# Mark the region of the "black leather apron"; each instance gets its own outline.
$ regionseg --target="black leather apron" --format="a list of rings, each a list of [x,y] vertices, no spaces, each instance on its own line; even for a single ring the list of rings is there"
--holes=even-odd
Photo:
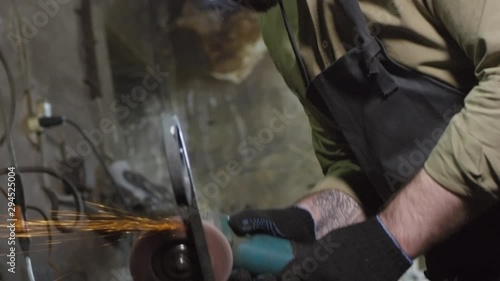
[[[288,34],[303,78],[307,86],[307,97],[319,108],[324,108],[327,114],[334,119],[341,129],[359,164],[383,201],[387,201],[396,191],[413,177],[422,167],[447,126],[452,116],[462,108],[466,94],[446,84],[409,69],[392,60],[386,53],[381,42],[370,34],[367,23],[362,13],[358,0],[339,0],[341,6],[358,31],[359,45],[349,50],[345,56],[339,58],[311,81],[289,27],[282,1],[279,0]],[[470,240],[470,235],[474,236],[479,227],[475,226],[468,227],[468,234],[460,234],[446,243],[431,258],[436,265],[430,265],[429,274],[432,280],[445,280],[456,275],[457,267],[462,267],[461,262],[454,260],[461,257],[454,251],[455,259],[447,254],[451,245]]]
[[[359,164],[368,177],[382,199],[386,201],[423,166],[433,148],[448,124],[451,111],[456,111],[462,108],[466,94],[454,88],[409,69],[397,63],[388,57],[381,42],[370,34],[357,0],[340,0],[341,5],[359,33],[360,45],[350,50],[309,83],[307,97],[313,100],[322,100],[331,116],[337,123],[354,153]]]

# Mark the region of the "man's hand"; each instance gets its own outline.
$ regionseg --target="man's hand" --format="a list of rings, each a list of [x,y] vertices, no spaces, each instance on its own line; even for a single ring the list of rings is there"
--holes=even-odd
[[[313,194],[304,198],[297,203],[297,206],[309,212],[312,216],[315,223],[315,235],[318,239],[321,238],[328,233],[336,229],[362,222],[366,220],[366,216],[360,204],[350,196],[340,191],[334,190],[328,190]]]
[[[292,207],[284,209],[266,210],[253,210],[243,211],[235,215],[231,216],[229,224],[235,233],[239,235],[256,234],[266,234],[291,240],[295,242],[306,244],[311,244],[332,230],[360,222],[365,220],[366,218],[362,208],[353,198],[342,192],[335,190],[326,190],[308,196],[302,199]],[[243,270],[235,270],[231,276],[230,281],[271,281],[276,280],[276,277],[263,275],[261,276],[252,276],[247,272]]]
[[[363,223],[336,230],[328,234],[289,264],[283,273],[281,281],[292,280],[311,280],[318,281],[335,279],[341,281],[355,280],[378,281],[396,281],[410,265],[412,259],[424,253],[434,245],[446,239],[458,230],[487,207],[479,208],[466,200],[452,193],[436,182],[422,169],[389,203],[382,213],[375,219],[370,219]],[[329,256],[321,254],[322,249],[331,249]]]
[[[361,223],[332,231],[303,251],[296,254],[296,258],[288,264],[279,277],[279,281],[352,281],[356,280],[365,281],[397,281],[402,274],[411,266],[411,260],[400,248],[377,216]]]
[[[230,218],[229,224],[235,233],[239,235],[252,234],[266,234],[291,240],[296,242],[307,243],[311,243],[333,230],[360,222],[364,221],[366,218],[362,208],[353,198],[342,192],[335,190],[326,190],[306,197],[299,201],[295,206],[285,209],[263,210],[250,210],[241,212],[235,215]]]
[[[378,218],[373,218],[364,222],[332,231],[314,243],[304,247],[297,247],[295,254],[295,259],[289,263],[276,280],[283,281],[351,281],[355,280],[372,281],[396,281],[411,266],[411,261],[401,250]],[[239,272],[240,277],[231,279],[235,281],[258,280],[243,272]],[[272,276],[268,279],[261,279],[273,281]]]
[[[319,193],[303,200],[297,204],[303,210],[307,210],[315,224],[315,233],[318,238],[322,231],[327,231],[318,227],[318,222],[325,218],[325,229],[334,229],[299,253],[283,272],[280,280],[285,281],[311,280],[318,281],[334,280],[345,281],[351,280],[382,281],[395,281],[411,266],[411,259],[422,254],[435,244],[449,237],[484,209],[472,206],[469,202],[445,189],[432,179],[423,169],[389,203],[385,209],[378,217],[353,225],[358,220],[346,220],[345,213],[358,214],[347,209],[326,203],[319,204],[319,198],[328,198],[330,193]],[[295,225],[302,225],[298,220],[290,219],[296,221]],[[331,206],[326,210],[321,206]],[[365,220],[363,215],[358,221]],[[284,233],[285,229],[279,231]]]

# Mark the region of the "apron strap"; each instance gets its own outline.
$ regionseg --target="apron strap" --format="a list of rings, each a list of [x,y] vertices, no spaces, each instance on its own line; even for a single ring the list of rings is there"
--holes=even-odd
[[[378,42],[370,33],[368,29],[368,25],[361,10],[358,0],[339,0],[344,11],[353,23],[358,31],[359,35],[362,40],[362,46],[358,47],[363,50],[364,59],[368,78],[372,77],[376,79],[379,88],[383,95],[387,95],[391,94],[397,90],[397,86],[395,85],[394,81],[388,72],[384,68],[376,57],[382,50],[382,49]],[[282,0],[278,0],[285,28],[295,56],[304,84],[307,89],[310,86],[311,80],[302,57],[300,53],[298,45],[292,33],[284,5]]]
[[[360,6],[358,0],[339,0],[342,7],[344,11],[348,17],[352,22],[357,30],[363,42],[361,43],[364,45],[368,43],[372,38],[368,29],[368,25],[364,17]]]
[[[285,8],[283,2],[283,0],[278,0],[282,16],[286,31],[294,53],[296,60],[298,66],[305,86],[307,88],[309,87],[311,79],[310,78],[304,62],[299,50],[298,44],[297,44],[295,39],[291,31],[291,30]]]
[[[369,79],[374,79],[378,87],[379,91],[382,95],[387,96],[397,91],[398,87],[390,73],[388,72],[377,57],[379,53],[383,52],[382,48],[378,41],[374,37],[362,48],[363,52],[364,60],[366,67],[366,77]]]
[[[385,96],[392,94],[397,90],[397,86],[394,80],[381,63],[377,57],[382,51],[383,53],[382,47],[377,39],[371,35],[366,21],[363,14],[358,0],[339,0],[342,7],[347,16],[351,20],[358,32],[361,39],[361,44],[358,48],[362,50],[366,69],[366,74],[367,78],[375,80],[380,92]]]

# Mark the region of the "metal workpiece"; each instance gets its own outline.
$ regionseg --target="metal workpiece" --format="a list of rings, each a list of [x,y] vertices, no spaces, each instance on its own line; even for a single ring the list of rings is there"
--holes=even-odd
[[[206,236],[197,203],[195,190],[188,156],[184,140],[178,119],[165,113],[162,117],[163,135],[165,153],[174,193],[180,216],[174,219],[181,222],[180,227],[174,231],[162,232],[153,232],[144,234],[135,245],[130,261],[133,278],[137,281],[196,281],[200,280],[207,281],[222,281],[228,277],[232,264],[226,264],[227,270],[222,279],[215,278],[213,261],[210,256],[206,239],[217,240],[223,244],[227,243],[222,234],[218,234],[214,226],[204,226],[210,233]],[[226,252],[230,253],[229,245]]]
[[[164,135],[165,151],[167,159],[167,163],[170,174],[175,197],[183,220],[186,226],[186,233],[188,238],[190,238],[188,245],[196,255],[195,261],[193,263],[193,271],[197,272],[206,281],[215,281],[214,274],[206,241],[201,218],[198,207],[193,178],[192,177],[191,169],[185,142],[179,122],[176,116],[171,116],[165,113],[162,117]]]

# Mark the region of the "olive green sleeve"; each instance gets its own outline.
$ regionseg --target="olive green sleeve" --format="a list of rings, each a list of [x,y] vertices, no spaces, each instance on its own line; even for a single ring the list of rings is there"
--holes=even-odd
[[[500,0],[434,0],[432,5],[436,17],[441,21],[443,25],[473,62],[476,68],[476,75],[479,81],[466,98],[464,109],[453,117],[449,125],[425,164],[426,171],[439,183],[453,192],[465,196],[483,200],[498,200],[500,191],[500,18],[497,14],[500,10]]]
[[[346,182],[340,179],[345,174],[351,173],[355,171],[360,171],[359,166],[352,161],[352,154],[348,153],[349,150],[346,142],[338,128],[328,120],[320,120],[324,119],[319,112],[316,111],[314,107],[305,104],[304,107],[310,123],[311,127],[313,147],[323,172],[328,178],[335,178],[335,180],[329,179],[325,181],[332,184],[319,183],[313,191],[324,189],[330,185],[335,186],[355,198],[359,201],[359,197]]]
[[[362,205],[368,213],[372,213],[376,212],[382,203],[368,179],[354,159],[355,157],[340,129],[331,119],[327,118],[313,106],[304,101],[304,106],[311,126],[313,146],[316,155],[325,176],[323,180],[319,182],[313,190],[315,192],[327,189],[335,189],[343,192],[349,195]]]

